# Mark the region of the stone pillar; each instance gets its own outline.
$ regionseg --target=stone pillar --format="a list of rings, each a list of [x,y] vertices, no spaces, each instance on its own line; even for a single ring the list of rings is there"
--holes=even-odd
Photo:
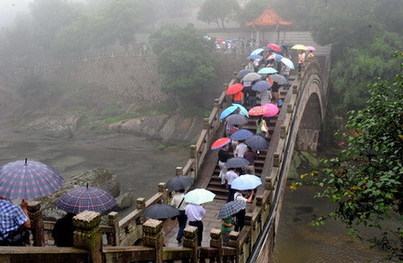
[[[74,247],[84,249],[89,251],[91,260],[92,263],[102,263],[102,236],[99,225],[101,220],[99,213],[91,211],[85,211],[73,217],[73,226],[75,227],[74,236]]]
[[[273,166],[275,167],[279,167],[280,165],[280,153],[274,153],[273,156]]]
[[[209,130],[210,129],[209,118],[204,118],[203,121],[203,129],[205,129]]]
[[[115,246],[119,246],[120,245],[119,234],[119,222],[118,213],[116,212],[110,212],[108,215],[108,225],[113,227],[114,231],[113,233],[109,233],[107,234],[108,244]]]
[[[143,225],[143,235],[142,239],[143,241],[143,245],[146,246],[155,248],[155,262],[158,263],[162,263],[163,261],[163,254],[164,236],[162,230],[163,226],[163,222],[158,220],[152,219],[148,219]]]
[[[30,201],[28,204],[27,211],[28,209],[28,215],[31,221],[31,226],[33,237],[34,242],[33,243],[34,246],[45,246],[44,229],[43,215],[42,212],[41,207],[41,203],[37,201]]]
[[[168,197],[168,191],[166,189],[166,183],[161,182],[161,183],[158,184],[158,192],[163,194],[162,199],[162,203],[166,203],[168,199],[169,195]]]
[[[193,256],[191,260],[191,262],[195,263],[198,262],[198,248],[197,231],[197,227],[191,226],[187,226],[184,231],[184,236],[183,247],[193,249]]]
[[[287,127],[285,125],[281,125],[280,128],[280,137],[284,139],[286,137],[287,133]]]
[[[217,263],[221,263],[222,262],[223,252],[223,248],[222,250],[223,244],[222,231],[219,229],[212,229],[210,232],[210,247],[219,249],[218,250],[218,254],[216,260]]]
[[[176,175],[178,176],[183,175],[183,167],[176,167]]]
[[[191,145],[190,148],[190,158],[196,158],[197,154],[196,145]]]

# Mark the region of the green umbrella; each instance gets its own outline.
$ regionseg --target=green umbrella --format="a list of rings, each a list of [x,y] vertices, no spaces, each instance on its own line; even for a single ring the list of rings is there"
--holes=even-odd
[[[197,188],[185,194],[185,202],[189,203],[198,204],[198,205],[201,204],[209,202],[212,202],[215,196],[215,194],[210,191],[203,188]]]

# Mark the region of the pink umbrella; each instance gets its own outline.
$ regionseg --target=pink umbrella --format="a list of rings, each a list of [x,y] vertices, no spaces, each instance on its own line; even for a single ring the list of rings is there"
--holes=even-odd
[[[316,50],[316,48],[312,46],[306,46],[307,50],[314,51]]]
[[[248,111],[249,115],[253,116],[257,116],[266,114],[268,112],[266,108],[262,106],[256,106],[252,108]]]
[[[276,105],[271,103],[266,103],[268,104],[263,104],[262,107],[265,108],[266,108],[267,112],[264,114],[262,115],[265,117],[272,117],[278,114],[279,110],[279,109]]]

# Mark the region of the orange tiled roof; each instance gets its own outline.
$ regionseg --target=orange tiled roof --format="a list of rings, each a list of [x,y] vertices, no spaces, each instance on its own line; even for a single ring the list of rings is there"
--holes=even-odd
[[[269,8],[268,8],[256,19],[252,21],[246,22],[246,25],[249,26],[255,25],[258,26],[262,26],[281,25],[291,25],[294,23],[291,21],[287,21],[280,17],[273,9]]]

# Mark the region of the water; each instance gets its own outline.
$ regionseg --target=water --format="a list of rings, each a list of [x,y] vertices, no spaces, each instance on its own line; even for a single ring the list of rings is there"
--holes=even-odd
[[[388,262],[385,258],[386,254],[376,249],[369,249],[369,243],[362,244],[359,240],[352,240],[348,234],[345,226],[339,222],[332,220],[328,220],[324,226],[312,227],[309,225],[312,220],[319,216],[324,215],[332,209],[332,204],[325,199],[312,198],[319,189],[312,186],[304,186],[295,191],[288,189],[285,194],[283,206],[280,218],[279,230],[276,241],[275,261],[278,263],[300,263],[304,262],[309,263],[326,262],[333,263],[356,262]]]
[[[143,197],[148,198],[157,191],[159,182],[165,182],[175,175],[175,168],[178,166],[184,166],[189,156],[187,150],[183,148],[170,148],[163,150],[158,150],[158,143],[144,138],[126,134],[95,136],[82,136],[67,140],[46,139],[14,132],[0,130],[0,165],[17,160],[29,159],[43,162],[57,169],[65,179],[95,168],[106,168],[117,173],[120,179],[121,189],[125,192],[129,191],[133,193],[135,197]]]

